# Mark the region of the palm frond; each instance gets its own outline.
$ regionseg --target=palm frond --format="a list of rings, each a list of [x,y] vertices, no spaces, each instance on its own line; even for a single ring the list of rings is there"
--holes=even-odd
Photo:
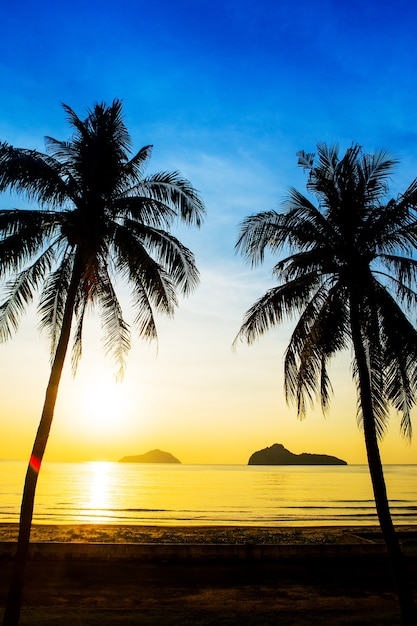
[[[269,330],[295,315],[298,312],[303,310],[312,296],[321,285],[321,281],[315,273],[311,275],[305,275],[295,280],[273,288],[267,291],[265,295],[259,298],[255,303],[246,313],[241,327],[234,341],[235,346],[238,339],[244,340],[250,345]]]
[[[157,328],[154,314],[148,294],[145,289],[141,287],[139,281],[135,286],[135,308],[137,312],[134,322],[134,324],[138,331],[139,336],[144,339],[150,341],[158,341]]]
[[[416,289],[417,281],[417,260],[404,256],[385,254],[378,257],[381,266],[387,269],[386,273],[375,271],[375,275],[381,273],[384,277],[391,289],[406,308],[413,307],[417,304],[417,293]]]
[[[272,275],[277,278],[280,282],[285,282],[293,280],[306,274],[311,275],[315,274],[317,278],[322,277],[323,282],[329,276],[335,274],[336,265],[332,255],[333,251],[322,247],[318,246],[313,249],[296,253],[282,259],[276,263],[272,269]]]
[[[274,251],[280,247],[280,234],[282,216],[275,211],[268,211],[247,217],[241,224],[238,240],[234,249],[243,254],[255,265],[263,262],[266,249],[269,247]]]
[[[133,185],[139,183],[143,178],[146,165],[151,156],[153,147],[151,144],[143,147],[124,165],[122,178],[125,189],[127,189]]]
[[[130,193],[145,198],[152,199],[174,209],[179,218],[187,224],[191,224],[200,227],[205,214],[205,206],[199,194],[191,185],[188,180],[181,177],[178,172],[173,172],[162,172],[146,177],[139,183],[130,189]]]
[[[72,375],[75,376],[77,371],[80,360],[82,356],[82,338],[85,315],[89,301],[85,298],[78,301],[75,314],[76,320],[72,344],[71,359],[71,365]]]
[[[411,438],[411,410],[415,404],[417,395],[417,333],[414,325],[404,314],[396,299],[391,296],[382,286],[375,290],[375,301],[379,309],[379,325],[383,334],[384,358],[383,368],[384,376],[385,392],[388,400],[396,410],[402,414],[401,431],[406,438]]]
[[[305,170],[310,170],[312,167],[314,162],[315,154],[316,153],[307,153],[303,150],[301,150],[296,153],[296,155],[298,158],[298,166],[302,167],[304,171]]]
[[[74,146],[72,142],[68,141],[60,141],[48,136],[47,135],[44,139],[47,153],[61,164],[67,163],[68,161],[73,160],[76,156],[76,151]]]
[[[163,203],[152,198],[146,198],[139,196],[124,196],[115,199],[112,205],[116,219],[128,219],[153,228],[170,228],[174,222],[177,216],[175,211],[172,207],[168,206]]]
[[[60,335],[64,310],[73,267],[74,259],[73,255],[67,252],[64,256],[59,266],[55,271],[51,272],[45,281],[41,294],[38,307],[39,321],[39,331],[48,333],[50,344],[50,350],[51,360],[53,359]]]
[[[78,116],[71,107],[64,103],[60,103],[65,112],[69,125],[76,129],[78,135],[80,135],[83,139],[87,140],[88,136],[87,129],[85,123]]]
[[[24,210],[13,210],[11,211],[0,211],[0,276],[3,277],[22,270],[25,265],[42,253],[46,245],[51,245],[52,239],[59,230],[59,221],[55,217],[55,213]]]
[[[148,301],[147,307],[154,308],[163,314],[172,315],[177,304],[177,298],[175,286],[169,273],[164,267],[153,258],[142,241],[133,234],[131,230],[120,227],[116,231],[113,243],[118,270],[125,275],[131,287],[134,300],[134,305],[140,312],[144,307],[144,299]],[[141,311],[135,320],[142,329]],[[143,331],[149,338],[153,334]]]
[[[53,249],[49,248],[30,266],[21,272],[13,279],[8,282],[5,288],[6,299],[0,306],[0,342],[6,341],[18,329],[20,321],[22,315],[33,300],[34,294],[44,279],[47,272],[50,271],[52,262],[54,257]]]
[[[377,438],[381,441],[386,433],[389,415],[388,410],[387,398],[384,392],[384,387],[376,384],[381,381],[380,371],[370,370],[371,384],[371,398],[373,413],[373,417]],[[357,420],[359,427],[363,428],[363,424],[362,390],[360,384],[357,363],[353,359],[352,366],[352,375],[357,388]]]
[[[0,149],[0,191],[9,190],[23,195],[30,202],[34,202],[53,207],[63,206],[67,199],[67,191],[65,183],[62,177],[62,167],[60,163],[51,157],[34,150],[21,149],[3,145]]]
[[[379,150],[371,155],[364,154],[358,165],[361,171],[365,184],[363,192],[369,204],[374,204],[384,197],[388,191],[388,183],[394,168],[398,164],[398,160],[391,158],[389,154],[386,150]]]
[[[199,280],[199,273],[196,267],[195,260],[193,253],[187,248],[175,237],[166,231],[152,228],[139,224],[131,223],[128,221],[124,224],[123,229],[127,228],[133,233],[140,243],[153,257],[157,263],[163,266],[166,272],[170,274],[171,280],[173,284],[183,295],[188,295],[197,287]],[[122,229],[120,226],[119,230],[121,233]]]
[[[293,247],[299,246],[303,249],[311,245],[316,245],[322,242],[331,240],[335,235],[321,209],[314,206],[304,195],[300,193],[294,188],[290,188],[288,195],[283,205],[286,210],[283,219],[283,232],[286,233],[286,239]]]
[[[285,376],[284,392],[288,403],[296,403],[298,416],[304,417],[307,404],[307,399],[311,402],[320,398],[323,411],[327,411],[331,394],[331,386],[327,371],[327,364],[336,353],[346,348],[349,337],[349,328],[346,304],[341,294],[340,286],[329,284],[323,285],[307,303],[293,332],[285,354],[284,368]]]
[[[131,347],[129,326],[123,318],[122,310],[115,291],[105,265],[103,263],[99,268],[99,281],[97,287],[97,298],[100,306],[101,312],[102,327],[104,332],[104,345],[106,354],[111,354],[118,365],[117,379],[123,379],[125,368],[125,358]]]

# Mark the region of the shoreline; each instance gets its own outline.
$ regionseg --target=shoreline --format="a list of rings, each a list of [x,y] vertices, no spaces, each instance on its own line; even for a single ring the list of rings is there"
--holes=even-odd
[[[355,525],[325,526],[239,526],[233,525],[209,526],[205,525],[193,526],[109,524],[95,524],[32,524],[31,542],[48,543],[164,543],[199,544],[205,543],[218,544],[324,544],[359,543],[368,541],[367,537],[373,542],[382,542],[382,536],[378,525],[360,526]],[[16,542],[18,533],[18,523],[0,523],[0,542]],[[396,525],[396,531],[403,536],[417,536],[417,525]]]

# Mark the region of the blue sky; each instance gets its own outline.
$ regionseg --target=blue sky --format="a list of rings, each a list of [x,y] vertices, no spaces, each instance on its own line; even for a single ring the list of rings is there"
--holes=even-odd
[[[416,48],[414,43],[415,9],[412,2],[383,3],[371,2],[261,2],[257,4],[225,1],[167,3],[121,2],[115,6],[105,2],[76,2],[69,4],[21,2],[15,10],[11,5],[4,9],[1,63],[2,81],[7,90],[1,106],[3,134],[25,133],[64,132],[62,113],[57,106],[62,100],[81,112],[96,100],[110,100],[116,96],[124,99],[128,121],[146,138],[156,127],[159,141],[166,147],[176,136],[178,146],[217,149],[232,155],[237,146],[258,153],[261,160],[282,151],[282,146],[292,142],[314,145],[318,140],[348,142],[353,140],[388,143],[393,150],[402,150],[403,142],[413,138]]]
[[[3,96],[0,100],[0,138],[14,145],[43,150],[44,135],[66,139],[69,132],[60,102],[70,105],[81,117],[94,102],[123,98],[125,117],[136,149],[151,142],[155,146],[149,171],[178,169],[199,189],[207,205],[207,221],[199,232],[180,229],[182,239],[194,250],[201,273],[201,287],[180,309],[173,324],[162,322],[158,358],[138,346],[133,350],[126,383],[139,404],[132,412],[132,421],[141,412],[142,429],[120,437],[114,456],[144,452],[153,447],[165,448],[185,462],[245,462],[253,450],[280,441],[295,452],[310,451],[336,453],[352,462],[364,462],[364,451],[357,425],[348,364],[335,365],[335,400],[331,418],[312,417],[300,424],[282,399],[282,356],[289,333],[284,328],[250,349],[241,348],[233,356],[230,347],[247,307],[272,284],[268,266],[252,271],[233,251],[239,223],[247,214],[278,207],[290,185],[305,190],[305,175],[296,165],[297,150],[314,151],[317,142],[339,143],[342,149],[357,141],[369,152],[384,146],[400,161],[392,186],[393,196],[417,176],[417,48],[415,40],[417,9],[413,2],[268,1],[253,3],[238,1],[118,2],[37,3],[25,1],[3,7],[0,70]],[[25,457],[37,422],[48,366],[46,345],[38,340],[36,325],[30,317],[12,344],[1,347],[11,367],[2,382],[5,395],[16,378],[31,377],[32,369],[22,372],[22,360],[30,342],[40,372],[30,405],[16,408],[16,396],[11,398],[1,441],[14,441],[22,429],[19,416],[24,413],[27,433],[12,455]],[[382,449],[388,462],[415,459],[416,446],[403,446],[395,419]],[[87,437],[78,458],[108,458],[105,443],[88,444]],[[80,368],[79,381],[63,380],[63,398],[75,395],[85,376]],[[146,382],[147,407],[141,406],[135,391],[139,373]],[[59,423],[51,441],[52,456],[59,457],[58,440],[67,427]],[[84,366],[88,373],[100,357],[94,347]],[[346,407],[345,394],[350,400],[348,415],[336,421]],[[55,419],[67,419],[64,403]],[[0,207],[9,208],[11,200],[4,195]],[[6,442],[0,456],[10,456]]]

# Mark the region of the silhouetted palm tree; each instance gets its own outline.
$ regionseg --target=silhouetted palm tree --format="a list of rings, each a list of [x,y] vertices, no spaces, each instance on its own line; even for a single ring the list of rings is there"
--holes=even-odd
[[[131,140],[122,117],[122,103],[115,99],[111,105],[96,104],[82,121],[68,106],[63,105],[74,134],[67,142],[46,138],[47,154],[0,144],[0,189],[21,194],[37,207],[29,210],[0,210],[0,276],[9,278],[5,298],[0,307],[0,340],[6,341],[17,328],[22,314],[39,289],[40,326],[48,331],[51,341],[51,370],[42,414],[25,480],[15,567],[4,619],[6,625],[18,624],[37,478],[50,430],[60,379],[69,342],[73,336],[72,363],[74,373],[81,354],[83,321],[88,304],[99,306],[105,337],[105,348],[118,360],[118,375],[123,374],[125,356],[130,346],[130,334],[114,286],[114,277],[119,276],[131,287],[136,315],[134,322],[140,336],[150,340],[156,338],[155,313],[172,314],[177,304],[177,293],[188,294],[199,281],[193,253],[168,231],[176,219],[199,226],[204,214],[203,202],[188,181],[173,171],[144,176],[144,168],[151,154],[151,146],[146,146],[130,159]]]
[[[417,332],[408,315],[412,310],[415,315],[417,264],[413,256],[416,245],[416,219],[417,185],[416,180],[399,199],[384,202],[388,191],[387,181],[395,163],[382,151],[372,155],[364,154],[359,146],[352,146],[340,160],[337,147],[318,146],[318,163],[314,154],[298,153],[300,165],[309,171],[307,190],[315,196],[318,205],[292,188],[282,213],[272,211],[250,216],[243,221],[236,248],[255,264],[263,261],[266,249],[274,254],[283,251],[287,256],[274,265],[273,274],[278,282],[248,310],[237,337],[246,340],[249,344],[288,317],[299,316],[286,351],[284,369],[286,401],[296,405],[299,418],[306,415],[306,403],[320,397],[323,410],[328,408],[331,390],[328,374],[328,362],[339,351],[353,345],[353,373],[358,395],[358,417],[364,432],[368,460],[378,517],[396,579],[404,623],[417,624],[416,612],[403,558],[391,518],[378,444],[385,431],[391,406],[402,414],[401,430],[406,439],[411,437],[410,411],[415,402],[417,381]]]

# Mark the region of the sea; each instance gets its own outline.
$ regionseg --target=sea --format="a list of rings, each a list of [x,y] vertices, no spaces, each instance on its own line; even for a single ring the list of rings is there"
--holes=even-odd
[[[39,524],[92,524],[177,525],[196,526],[201,525],[280,526],[376,525],[377,519],[368,467],[364,465],[330,466],[259,466],[237,465],[139,464],[107,462],[63,463],[44,462],[39,475],[35,504],[33,522]],[[417,524],[417,465],[386,465],[384,471],[393,521],[398,524]],[[26,467],[23,461],[0,461],[0,522],[17,522]]]

